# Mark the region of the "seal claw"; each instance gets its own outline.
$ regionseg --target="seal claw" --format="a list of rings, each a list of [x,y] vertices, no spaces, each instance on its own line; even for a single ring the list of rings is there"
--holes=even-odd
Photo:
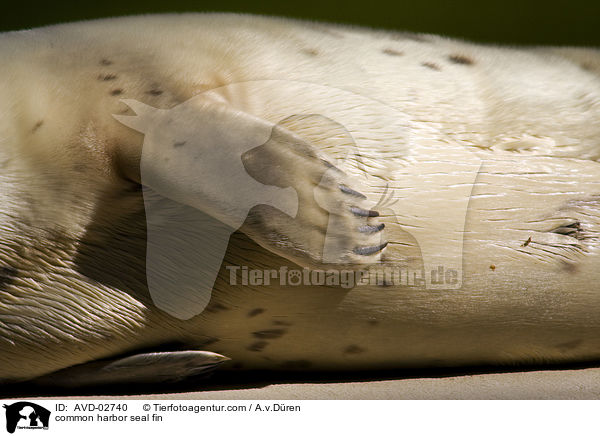
[[[367,197],[363,194],[345,185],[341,184],[340,183],[339,187],[342,192],[349,195],[363,199],[367,199]]]
[[[378,225],[363,225],[358,228],[359,232],[368,234],[375,233],[382,231],[385,227],[385,223],[381,223]]]
[[[359,207],[353,206],[349,208],[351,209],[350,210],[355,216],[362,217],[377,217],[379,216],[379,212],[372,210],[366,210]]]
[[[353,250],[355,254],[366,256],[374,254],[379,252],[383,250],[388,244],[388,242],[384,242],[384,243],[374,246],[364,247],[357,247]]]

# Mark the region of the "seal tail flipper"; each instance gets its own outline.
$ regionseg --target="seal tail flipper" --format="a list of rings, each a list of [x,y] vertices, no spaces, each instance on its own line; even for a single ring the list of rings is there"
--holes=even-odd
[[[171,383],[176,382],[193,377],[209,375],[223,363],[231,359],[227,357],[216,353],[205,351],[177,351],[173,352],[157,352],[137,354],[117,359],[95,361],[67,368],[54,373],[43,376],[32,381],[34,384],[45,386],[54,386],[78,388],[90,386],[126,384],[152,384],[164,382]]]

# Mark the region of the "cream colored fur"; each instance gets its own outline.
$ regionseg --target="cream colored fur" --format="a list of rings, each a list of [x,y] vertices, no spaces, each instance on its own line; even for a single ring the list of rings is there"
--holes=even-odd
[[[195,14],[133,17],[71,24],[0,35],[0,291],[0,380],[24,380],[80,363],[168,343],[223,353],[245,368],[370,368],[577,361],[600,358],[600,53],[593,49],[513,48],[482,46],[430,35],[409,35],[365,29],[240,15]],[[306,96],[250,95],[228,85],[256,80],[290,81],[328,87],[371,99],[398,112],[402,124],[369,126],[373,135],[356,140],[363,165],[351,157],[342,167],[355,180],[367,173],[366,193],[371,200],[380,198],[387,185],[398,201],[382,218],[389,243],[382,262],[421,267],[424,243],[441,264],[457,260],[447,249],[464,239],[461,289],[441,290],[406,287],[363,286],[349,289],[322,287],[230,286],[227,264],[260,268],[299,267],[272,252],[273,239],[255,243],[251,230],[234,234],[207,310],[187,322],[156,309],[148,294],[144,269],[145,227],[139,168],[143,135],[114,120],[113,114],[134,115],[121,99],[134,99],[159,108],[169,109],[213,88],[236,89],[222,96],[233,108],[263,118]],[[463,161],[443,162],[438,151],[455,150],[466,162],[474,156],[483,163],[473,183],[464,230],[448,232],[447,224],[453,205],[437,201],[461,175]],[[326,157],[344,153],[344,146],[328,137],[313,143]],[[353,106],[357,101],[331,99],[331,111]],[[311,125],[291,124],[289,129],[309,138]],[[306,230],[324,226],[316,217]],[[299,167],[294,176],[301,180],[306,174]]]

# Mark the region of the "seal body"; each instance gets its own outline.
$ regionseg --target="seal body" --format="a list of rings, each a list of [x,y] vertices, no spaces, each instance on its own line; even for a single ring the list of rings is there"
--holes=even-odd
[[[600,358],[600,257],[600,53],[591,49],[485,47],[444,38],[240,15],[203,14],[135,17],[78,23],[4,34],[0,38],[3,61],[0,88],[0,380],[27,380],[78,364],[166,345],[223,353],[238,367],[278,369],[369,369],[429,366],[542,363],[590,360]],[[207,307],[198,315],[182,320],[156,307],[147,287],[147,223],[140,168],[144,135],[117,121],[112,115],[135,115],[122,99],[132,99],[166,111],[214,89],[221,104],[260,119],[302,112],[285,126],[335,162],[350,178],[363,180],[363,193],[384,209],[378,220],[385,224],[387,246],[375,264],[367,264],[365,283],[323,283],[309,276],[320,264],[295,262],[297,253],[273,248],[286,234],[261,238],[266,223],[277,222],[268,211],[257,231],[250,221],[232,235]],[[323,113],[346,113],[343,123],[352,142],[318,133]],[[318,207],[303,215],[298,238],[326,227]],[[397,281],[376,274],[384,266],[439,274]],[[367,97],[389,121],[378,123],[349,109],[364,106]],[[304,180],[308,171],[290,164],[291,181]],[[275,83],[305,84],[282,96]],[[450,268],[449,286],[434,286]],[[319,108],[310,113],[307,94]],[[216,183],[200,175],[202,185]],[[273,85],[256,89],[257,81]],[[268,156],[263,175],[271,171]],[[394,198],[387,206],[377,200]]]

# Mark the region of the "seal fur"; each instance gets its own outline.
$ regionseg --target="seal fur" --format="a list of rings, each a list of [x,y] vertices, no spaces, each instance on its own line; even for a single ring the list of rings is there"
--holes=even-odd
[[[600,215],[600,54],[592,49],[514,48],[485,47],[430,35],[408,35],[357,28],[240,15],[190,14],[123,18],[71,24],[3,34],[0,39],[3,62],[0,85],[0,380],[26,381],[75,365],[173,343],[226,355],[245,368],[308,369],[361,369],[580,361],[600,358],[600,298],[598,246]],[[145,270],[146,226],[139,171],[142,135],[117,122],[111,114],[134,115],[121,100],[127,98],[169,109],[203,92],[235,83],[266,79],[300,81],[347,90],[388,104],[411,121],[408,134],[422,145],[420,157],[451,144],[468,150],[484,162],[472,186],[464,232],[445,232],[446,217],[440,215],[422,238],[443,263],[453,256],[446,251],[455,239],[463,240],[463,281],[461,289],[431,290],[400,286],[333,287],[231,286],[226,265],[244,265],[259,269],[299,266],[269,249],[270,240],[261,245],[242,231],[233,234],[209,304],[204,312],[189,320],[176,319],[156,308],[148,293]],[[351,159],[342,170],[355,178],[363,171],[379,180],[359,192],[376,200],[389,188],[399,201],[393,215],[381,214],[388,242],[382,261],[421,267],[421,247],[403,224],[423,210],[448,206],[435,203],[441,185],[463,170],[440,161],[416,171],[393,145],[371,142],[361,148],[362,166]],[[246,109],[270,105],[258,95],[229,95],[230,102]],[[341,146],[324,140],[313,142],[324,154],[338,152]],[[407,197],[423,199],[411,209]],[[295,130],[307,136],[306,125]]]

